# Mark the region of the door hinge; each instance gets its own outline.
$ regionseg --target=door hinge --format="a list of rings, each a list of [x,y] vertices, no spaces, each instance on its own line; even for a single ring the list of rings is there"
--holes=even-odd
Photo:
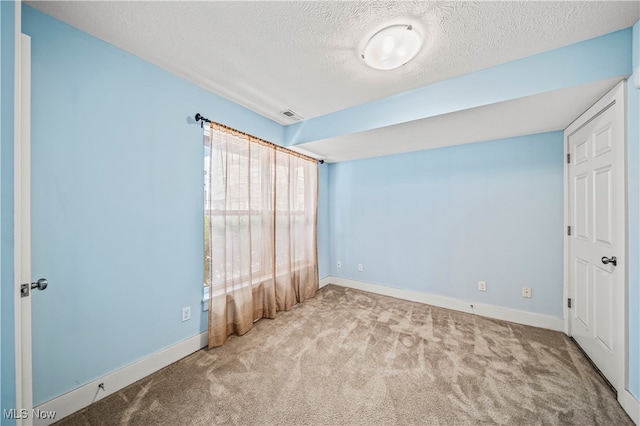
[[[567,235],[570,236],[571,236],[571,226],[567,226]]]
[[[570,163],[570,153],[567,153],[566,156],[567,163]]]
[[[568,308],[571,308],[572,306],[572,299],[570,298],[568,298],[568,302],[567,304]]]

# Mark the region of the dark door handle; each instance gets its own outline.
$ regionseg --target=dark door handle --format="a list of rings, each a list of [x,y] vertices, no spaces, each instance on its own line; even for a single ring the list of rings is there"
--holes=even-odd
[[[40,278],[37,282],[33,283],[31,283],[31,289],[35,289],[44,290],[47,288],[48,284],[48,280],[44,278]]]
[[[22,297],[28,297],[30,294],[30,290],[33,289],[44,290],[47,288],[48,284],[48,280],[44,278],[40,278],[37,282],[21,284],[20,288],[21,296]]]
[[[614,266],[618,265],[617,264],[617,259],[614,255],[610,258],[608,258],[605,256],[606,257],[602,257],[601,260],[603,264],[608,264],[610,263]]]

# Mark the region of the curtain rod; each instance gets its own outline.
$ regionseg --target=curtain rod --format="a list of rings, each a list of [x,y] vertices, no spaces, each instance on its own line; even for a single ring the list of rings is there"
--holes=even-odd
[[[323,165],[325,161],[321,159],[320,160],[300,153],[254,136],[244,132],[242,132],[227,126],[220,123],[214,122],[198,113],[194,116],[196,122],[200,121],[201,127],[202,129],[204,122],[212,124],[237,133],[243,135],[247,137],[281,150],[288,152],[311,161],[315,161]]]
[[[203,124],[204,122],[209,123],[212,121],[198,113],[197,112],[195,116],[195,120],[196,122],[200,121],[201,127],[202,128],[203,128]]]

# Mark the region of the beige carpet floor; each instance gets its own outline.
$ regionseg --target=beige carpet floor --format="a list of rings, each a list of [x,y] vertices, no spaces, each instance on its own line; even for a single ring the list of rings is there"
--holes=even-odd
[[[199,351],[60,421],[59,425],[201,425],[224,424],[255,425],[396,425],[427,424],[450,425],[482,424],[526,425],[549,424],[598,425],[633,425],[602,380],[573,343],[561,333],[505,322],[330,285],[320,290],[315,298],[279,314],[275,320],[261,320],[246,336],[230,338],[223,347]]]

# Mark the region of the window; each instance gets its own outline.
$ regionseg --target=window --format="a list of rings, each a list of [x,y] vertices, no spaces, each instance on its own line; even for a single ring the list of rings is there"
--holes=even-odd
[[[269,225],[269,217],[265,218],[261,190],[263,183],[261,178],[262,172],[259,158],[248,159],[250,152],[246,145],[235,141],[226,141],[221,144],[211,144],[211,132],[208,127],[205,132],[205,198],[204,202],[205,238],[205,286],[213,284],[214,288],[229,279],[248,279],[250,266],[252,276],[263,273],[264,260],[262,254],[262,228]],[[232,244],[227,246],[211,243],[217,239],[238,240],[250,237],[251,241],[251,263],[235,261],[242,255],[236,252],[236,248],[243,249]],[[216,159],[223,160],[217,164],[222,170],[213,170]],[[245,167],[246,162],[250,162],[251,168]],[[212,185],[212,180],[218,184]]]
[[[209,264],[211,257],[210,235],[209,216],[208,211],[210,208],[210,174],[211,134],[210,128],[207,125],[204,129],[204,134],[203,138],[204,146],[204,200],[203,204],[204,208],[204,286],[206,287],[211,285],[211,280]]]
[[[263,144],[251,143],[245,138],[230,136],[206,127],[204,134],[204,244],[204,286],[220,287],[231,280],[248,282],[249,277],[258,278],[272,274],[274,269],[285,265],[302,266],[311,263],[315,264],[315,195],[317,180],[317,169],[316,165]],[[239,260],[243,257],[248,257],[250,261]]]
[[[205,134],[205,181],[204,185],[205,247],[205,296],[208,300],[210,323],[210,347],[221,345],[230,333],[243,334],[261,317],[274,318],[277,311],[290,309],[293,305],[314,296],[319,284],[317,265],[316,232],[317,200],[317,161],[213,122]]]

